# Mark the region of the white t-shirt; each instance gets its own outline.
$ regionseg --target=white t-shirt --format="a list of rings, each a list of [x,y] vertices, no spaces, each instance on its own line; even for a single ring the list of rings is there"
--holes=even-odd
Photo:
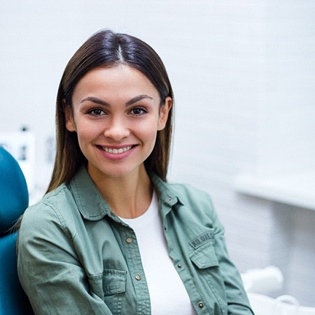
[[[154,193],[151,203],[147,211],[139,217],[132,219],[121,219],[133,229],[136,235],[141,256],[142,262],[146,277],[150,294],[151,306],[151,311],[152,315],[196,315],[183,283],[174,267],[171,259],[168,254],[166,242],[163,232],[162,220],[159,214],[157,195]]]

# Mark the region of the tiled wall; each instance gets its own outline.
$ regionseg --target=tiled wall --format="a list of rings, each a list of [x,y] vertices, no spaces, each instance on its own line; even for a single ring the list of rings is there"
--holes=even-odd
[[[28,124],[37,136],[38,171],[35,178],[40,188],[48,182],[47,171],[51,168],[46,159],[46,142],[54,132],[54,107],[57,85],[66,62],[75,50],[90,34],[103,27],[133,34],[146,40],[159,52],[169,71],[176,97],[175,143],[169,179],[188,183],[206,190],[212,195],[215,205],[226,228],[227,241],[231,256],[241,271],[276,263],[285,274],[285,293],[294,295],[304,304],[315,305],[313,285],[315,278],[315,212],[274,203],[270,201],[238,194],[233,185],[234,177],[240,173],[270,174],[299,170],[305,167],[314,168],[315,158],[314,134],[315,100],[315,2],[308,0],[254,0],[138,1],[61,1],[45,2],[38,0],[2,2],[0,6],[1,15],[0,24],[0,81],[1,98],[0,130],[16,131],[21,125]]]

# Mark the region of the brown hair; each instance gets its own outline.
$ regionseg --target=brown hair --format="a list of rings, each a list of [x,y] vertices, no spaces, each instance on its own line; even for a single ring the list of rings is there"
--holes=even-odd
[[[88,39],[77,51],[70,60],[65,69],[59,86],[56,104],[56,157],[52,177],[47,191],[50,191],[56,188],[61,184],[70,180],[81,165],[86,164],[87,162],[79,147],[76,133],[70,132],[66,129],[65,110],[66,105],[72,107],[72,97],[74,89],[81,78],[89,71],[97,67],[110,67],[115,65],[121,63],[134,68],[141,72],[148,78],[158,91],[160,96],[161,106],[165,104],[166,97],[170,97],[174,100],[173,90],[164,65],[162,61],[158,55],[149,45],[137,38],[126,34],[115,33],[109,30],[103,30],[98,32]],[[158,132],[155,146],[151,154],[145,162],[146,169],[151,172],[155,173],[165,181],[167,173],[171,147],[172,129],[172,108],[169,113],[168,120],[164,129]]]

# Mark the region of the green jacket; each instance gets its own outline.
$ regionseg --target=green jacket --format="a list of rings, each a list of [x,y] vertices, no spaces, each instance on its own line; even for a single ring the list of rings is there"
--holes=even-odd
[[[44,197],[40,202],[27,209],[23,218],[19,236],[18,257],[18,272],[21,283],[30,300],[36,314],[100,314],[151,315],[150,299],[135,234],[131,228],[120,220],[109,208],[90,178],[85,168],[81,168],[69,184],[64,184]],[[209,197],[206,193],[184,185],[166,183],[157,177],[152,175],[151,179],[158,194],[161,214],[170,257],[186,288],[197,314],[219,315],[228,314],[238,315],[253,314],[243,288],[239,273],[228,257],[224,239],[224,230],[218,219]]]

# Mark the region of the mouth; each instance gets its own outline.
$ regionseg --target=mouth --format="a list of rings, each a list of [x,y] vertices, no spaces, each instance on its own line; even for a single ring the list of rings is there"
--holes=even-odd
[[[132,149],[134,147],[132,145],[128,146],[119,148],[115,148],[103,146],[101,146],[101,149],[106,152],[112,154],[121,154],[128,151]]]

